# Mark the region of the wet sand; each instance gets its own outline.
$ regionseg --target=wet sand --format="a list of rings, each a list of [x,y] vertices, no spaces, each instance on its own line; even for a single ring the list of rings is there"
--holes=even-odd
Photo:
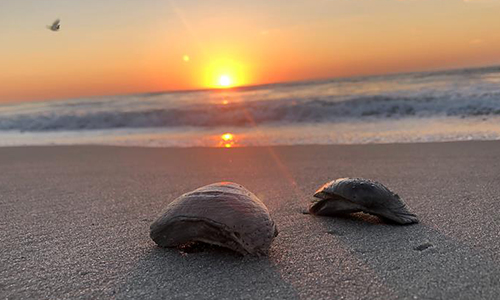
[[[498,299],[500,290],[500,141],[386,145],[338,146],[305,146],[216,149],[212,148],[164,149],[93,146],[0,148],[0,299],[88,299],[92,298],[165,299],[295,299],[341,298],[346,299]],[[206,184],[225,180],[238,182],[257,194],[267,205],[280,231],[267,258],[242,257],[224,249],[212,248],[185,253],[156,247],[148,235],[150,224],[165,205],[181,194]],[[360,176],[380,181],[401,195],[411,210],[419,216],[421,224],[407,226],[386,225],[375,218],[360,214],[347,218],[325,218],[303,214],[314,191],[327,180],[348,176]]]

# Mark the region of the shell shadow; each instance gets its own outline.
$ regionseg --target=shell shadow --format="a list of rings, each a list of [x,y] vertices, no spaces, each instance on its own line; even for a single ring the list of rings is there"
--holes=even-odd
[[[279,272],[268,257],[247,257],[221,247],[204,245],[197,245],[182,250],[161,248],[152,245],[146,249],[145,253],[132,269],[124,283],[117,291],[116,298],[145,299],[239,299],[243,298],[254,299],[262,299],[267,297],[280,298],[284,296],[289,299],[298,299],[297,294],[292,285],[284,281]]]
[[[406,226],[396,225],[385,223],[376,217],[363,214],[355,214],[350,216],[340,217],[316,217],[328,235],[339,240],[352,255],[356,257],[375,273],[382,282],[397,294],[399,299],[493,299],[497,296],[500,285],[500,266],[485,253],[452,239],[435,229],[422,223]]]

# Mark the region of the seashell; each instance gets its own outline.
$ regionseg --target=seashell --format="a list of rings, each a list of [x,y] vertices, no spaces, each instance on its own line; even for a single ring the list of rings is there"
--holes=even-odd
[[[201,187],[191,192],[182,195],[168,205],[161,216],[150,225],[150,237],[161,247],[175,247],[194,242],[201,242],[225,247],[245,255],[266,255],[274,238],[279,233],[265,205],[252,193],[239,184],[228,182],[220,182]]]
[[[315,192],[314,196],[320,200],[314,200],[308,211],[312,214],[323,216],[330,216],[346,214],[357,212],[365,212],[399,224],[405,224],[418,223],[417,216],[409,212],[401,198],[379,182],[358,178],[341,178],[327,183]]]

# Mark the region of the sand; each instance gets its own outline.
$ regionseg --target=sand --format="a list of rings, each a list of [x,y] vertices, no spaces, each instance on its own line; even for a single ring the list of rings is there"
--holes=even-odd
[[[90,146],[0,148],[0,299],[86,299],[94,298],[137,299],[296,299],[498,299],[500,292],[500,141],[385,145],[339,146],[305,146],[216,149],[205,148],[167,149]],[[206,184],[225,180],[238,182],[257,194],[267,205],[280,231],[267,258],[242,257],[224,249],[211,248],[184,253],[179,251],[159,248],[149,239],[149,225],[165,205],[181,194]],[[328,180],[346,176],[360,176],[380,181],[401,195],[412,211],[419,216],[422,223],[410,226],[387,225],[374,218],[360,214],[347,218],[316,217],[302,213],[317,188]]]

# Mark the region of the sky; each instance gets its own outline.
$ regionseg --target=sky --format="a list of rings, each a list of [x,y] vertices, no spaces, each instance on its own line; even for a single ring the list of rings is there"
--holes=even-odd
[[[434,70],[500,64],[500,0],[212,0],[87,0],[83,1],[53,0],[0,0],[0,103],[175,90],[212,88],[363,75]],[[60,32],[52,32],[45,27],[58,18],[62,19]]]

